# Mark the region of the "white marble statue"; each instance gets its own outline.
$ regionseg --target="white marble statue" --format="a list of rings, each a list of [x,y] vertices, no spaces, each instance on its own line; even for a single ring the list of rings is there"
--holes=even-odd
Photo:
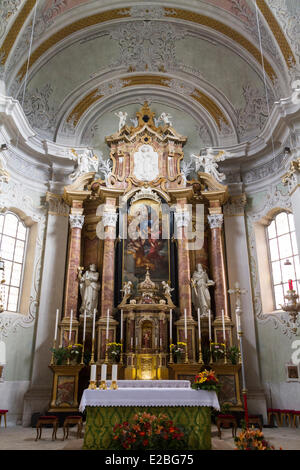
[[[204,167],[204,173],[207,173],[211,175],[219,182],[223,181],[226,177],[225,174],[218,172],[218,162],[225,160],[225,151],[220,151],[216,156],[214,151],[211,147],[206,150],[206,154],[202,155],[198,155],[192,154],[191,157],[195,162],[195,167],[196,173],[200,167]]]
[[[100,155],[98,158],[99,162],[98,171],[104,175],[106,185],[108,185],[108,179],[112,172],[112,166],[113,168],[112,162],[108,159],[104,160],[101,152]]]
[[[128,282],[124,282],[123,287],[124,288],[120,291],[124,293],[124,297],[131,295],[132,291],[133,284],[132,281],[126,281]]]
[[[182,162],[181,171],[182,177],[184,185],[185,187],[187,184],[187,178],[189,174],[193,171],[193,162],[191,161],[188,162],[184,161]]]
[[[91,171],[97,172],[99,163],[97,156],[92,154],[91,150],[86,149],[82,151],[83,152],[79,154],[72,148],[68,158],[73,160],[77,160],[77,167],[74,172],[70,175],[70,179],[74,181],[80,176]]]
[[[126,119],[128,114],[129,113],[120,111],[114,114],[119,118],[119,133],[124,125],[125,127],[126,121]]]
[[[164,112],[160,114],[159,121],[163,121],[165,125],[166,124],[170,124],[168,125],[172,126],[172,121],[171,123],[170,118],[172,118],[172,116],[168,113]]]
[[[158,153],[154,151],[154,150],[151,146],[147,144],[143,144],[138,150],[138,151],[134,153],[134,166],[133,173],[135,177],[139,180],[145,181],[149,181],[153,180],[159,176],[158,157]]]
[[[215,285],[215,282],[211,280],[210,281],[206,272],[203,268],[201,264],[197,264],[197,269],[194,273],[191,280],[192,292],[192,299],[194,306],[196,310],[200,307],[200,312],[202,316],[207,316],[208,312],[211,308],[211,300],[210,293],[208,287]]]
[[[171,288],[168,282],[164,281],[162,281],[162,285],[164,290],[164,294],[170,296],[171,296],[171,292],[175,289],[173,288]]]
[[[96,264],[91,264],[84,274],[82,274],[83,268],[79,268],[78,276],[80,287],[80,291],[82,302],[80,310],[83,313],[85,309],[87,317],[92,317],[93,315],[94,309],[98,310],[98,300],[100,288],[99,274],[96,270]]]

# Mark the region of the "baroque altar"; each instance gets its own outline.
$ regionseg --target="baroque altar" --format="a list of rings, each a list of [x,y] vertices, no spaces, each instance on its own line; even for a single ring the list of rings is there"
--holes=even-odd
[[[184,148],[187,138],[176,131],[168,119],[162,119],[162,126],[156,119],[146,101],[136,116],[135,125],[129,126],[126,122],[127,113],[121,113],[118,131],[105,139],[110,151],[108,160],[89,154],[90,165],[81,170],[79,158],[77,171],[73,174],[72,183],[64,188],[63,200],[70,206],[70,225],[65,284],[65,297],[59,326],[59,345],[82,341],[84,332],[86,345],[92,352],[91,364],[112,363],[108,353],[108,344],[120,343],[119,377],[126,379],[191,379],[204,366],[203,353],[209,351],[211,342],[225,342],[228,348],[233,345],[232,332],[233,324],[229,307],[227,277],[223,241],[223,206],[229,197],[227,187],[222,183],[223,175],[217,169],[217,162],[225,158],[222,151],[213,156],[213,149],[208,149],[205,155],[191,155],[191,162],[195,161],[195,168],[183,164]],[[233,406],[240,406],[238,373],[239,363],[233,372],[229,366],[227,375],[234,376],[232,384],[237,398]],[[172,355],[170,348],[174,343],[185,343],[185,354],[182,361]],[[201,292],[202,273],[206,290]],[[77,152],[72,151],[72,159]]]

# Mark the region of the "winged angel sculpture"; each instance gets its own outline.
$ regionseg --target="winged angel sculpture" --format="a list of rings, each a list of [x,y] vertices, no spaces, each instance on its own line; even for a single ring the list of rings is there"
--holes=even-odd
[[[191,154],[191,159],[193,159],[195,163],[195,168],[196,172],[202,167],[204,168],[204,172],[209,174],[215,178],[219,182],[223,181],[226,177],[225,174],[218,171],[218,162],[224,161],[226,156],[230,155],[224,151],[220,151],[215,155],[216,151],[211,147],[206,150],[206,154],[200,155]]]
[[[70,178],[73,182],[80,176],[91,171],[91,167],[97,173],[99,164],[97,156],[92,154],[91,150],[87,149],[83,150],[82,153],[78,153],[73,149],[70,150],[69,158],[76,161],[77,159],[77,166],[73,173],[71,173]]]

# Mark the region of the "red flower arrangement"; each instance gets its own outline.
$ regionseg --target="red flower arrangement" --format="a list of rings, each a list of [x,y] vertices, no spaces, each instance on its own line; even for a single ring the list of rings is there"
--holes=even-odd
[[[214,391],[219,392],[221,387],[218,380],[215,375],[215,372],[212,370],[209,371],[205,369],[205,370],[201,372],[197,375],[196,374],[195,379],[192,385],[192,388],[197,390],[201,389],[206,390],[210,390]]]
[[[132,422],[124,422],[121,424],[116,424],[113,429],[114,448],[117,450],[130,450],[153,449],[159,450],[164,449],[182,449],[186,448],[185,436],[183,431],[174,425],[173,421],[168,419],[166,415],[161,414],[157,416],[146,412],[138,413],[133,417]]]
[[[254,429],[245,429],[235,438],[236,450],[248,450],[246,451],[253,450],[275,450],[274,446],[271,445],[266,441],[262,432],[258,430]]]

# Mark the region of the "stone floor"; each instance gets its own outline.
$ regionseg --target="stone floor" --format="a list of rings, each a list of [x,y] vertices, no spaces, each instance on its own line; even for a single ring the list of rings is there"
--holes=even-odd
[[[70,428],[68,440],[63,441],[63,432],[62,427],[58,429],[56,441],[52,441],[52,429],[46,427],[42,431],[42,437],[40,441],[35,441],[37,431],[33,428],[25,428],[21,426],[12,426],[14,427],[0,428],[0,451],[3,450],[81,450],[83,443],[83,439],[76,439],[76,428]],[[278,428],[263,428],[265,438],[278,450],[281,446],[283,450],[300,450],[300,428],[295,428],[282,427]],[[212,427],[212,450],[234,450],[234,442],[231,434],[231,430],[222,430],[221,440],[217,435],[217,430],[215,426]]]

